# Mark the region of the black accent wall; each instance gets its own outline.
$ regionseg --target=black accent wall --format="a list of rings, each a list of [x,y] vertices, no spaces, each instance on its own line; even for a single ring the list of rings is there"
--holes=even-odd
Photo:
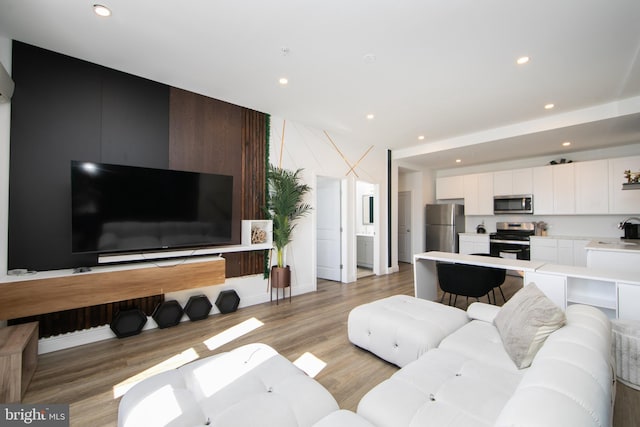
[[[18,42],[13,42],[13,76],[16,86],[12,101],[10,156],[8,269],[25,268],[33,270],[52,270],[97,264],[96,255],[72,255],[71,250],[71,229],[70,160],[81,160],[160,168],[169,168],[169,90],[168,86]]]

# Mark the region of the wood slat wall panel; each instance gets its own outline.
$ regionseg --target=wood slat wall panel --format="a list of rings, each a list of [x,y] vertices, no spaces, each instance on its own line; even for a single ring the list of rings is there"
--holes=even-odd
[[[10,320],[9,325],[19,324],[37,321],[39,322],[39,338],[54,336],[76,330],[87,329],[111,323],[112,318],[118,311],[133,308],[137,308],[143,311],[147,316],[151,316],[156,306],[165,300],[163,295],[157,295],[146,297],[106,304],[102,304],[78,309],[74,309]]]

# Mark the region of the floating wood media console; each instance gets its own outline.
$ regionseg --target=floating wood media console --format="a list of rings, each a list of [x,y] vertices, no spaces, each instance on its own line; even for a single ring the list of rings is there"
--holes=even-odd
[[[142,266],[97,267],[94,271],[84,273],[51,275],[43,273],[9,282],[0,283],[0,319],[4,320],[24,317],[114,302],[221,284],[225,282],[225,259],[218,257],[187,260],[165,266],[158,264],[146,264]]]

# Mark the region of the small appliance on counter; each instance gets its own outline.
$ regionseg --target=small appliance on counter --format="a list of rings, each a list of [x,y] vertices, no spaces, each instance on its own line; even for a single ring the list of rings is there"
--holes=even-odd
[[[636,217],[629,217],[619,223],[618,228],[624,230],[624,234],[623,239],[640,239],[640,222],[640,218]],[[639,223],[630,223],[633,219]]]
[[[484,234],[486,233],[486,229],[483,221],[481,224],[477,225],[476,230],[477,233],[480,234]]]

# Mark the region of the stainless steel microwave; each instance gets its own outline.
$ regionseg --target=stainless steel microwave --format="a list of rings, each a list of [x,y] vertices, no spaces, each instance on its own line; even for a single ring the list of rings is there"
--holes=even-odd
[[[494,196],[494,214],[533,214],[533,196],[529,194],[529,195],[496,196]]]

